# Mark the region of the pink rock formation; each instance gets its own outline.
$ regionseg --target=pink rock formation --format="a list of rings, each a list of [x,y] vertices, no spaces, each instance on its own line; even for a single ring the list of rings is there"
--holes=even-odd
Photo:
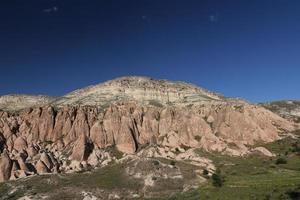
[[[74,160],[80,161],[84,161],[87,160],[88,157],[91,150],[88,141],[87,136],[85,134],[81,134],[78,139],[75,143],[71,157]]]
[[[8,180],[9,180],[10,176],[11,176],[12,162],[7,152],[5,151],[1,154],[0,163],[0,182],[2,182]]]
[[[50,171],[45,164],[46,163],[42,163],[44,162],[40,160],[36,163],[35,167],[37,174],[43,174],[51,172]]]
[[[150,88],[155,97],[147,96],[142,86],[136,91],[132,87],[133,82],[121,80],[117,85],[109,83],[107,87],[120,87],[126,84],[123,92],[127,90],[145,101],[151,98],[163,98],[161,107],[128,100],[123,102],[111,103],[109,107],[103,110],[96,106],[73,106],[69,105],[62,107],[54,108],[50,106],[29,109],[13,115],[9,112],[0,111],[0,151],[1,155],[0,168],[0,181],[8,180],[11,176],[11,170],[16,171],[23,170],[22,176],[29,171],[35,171],[39,174],[68,169],[68,163],[86,164],[89,162],[96,166],[98,157],[95,150],[114,146],[123,153],[132,154],[139,148],[148,144],[153,144],[164,147],[176,148],[182,146],[194,148],[201,148],[207,151],[231,152],[235,155],[243,155],[247,150],[246,146],[255,144],[257,142],[270,142],[280,138],[280,133],[288,132],[294,130],[294,124],[259,106],[237,101],[222,101],[213,94],[205,92],[206,95],[212,95],[215,100],[205,101],[190,105],[182,104],[166,105],[164,101],[180,102],[186,100],[179,91],[181,87],[172,88],[172,97],[163,92],[169,88],[160,87],[158,83],[150,84],[160,90],[155,94],[155,88]],[[184,92],[188,97],[192,98],[194,94],[203,93],[203,91],[184,85]],[[228,144],[236,144],[237,149],[231,150]],[[96,92],[97,86],[83,92]],[[79,95],[81,91],[70,95],[69,98]],[[26,157],[16,158],[21,152]],[[271,155],[262,149],[257,149],[266,154]],[[13,167],[11,159],[17,160]],[[20,176],[13,173],[12,178]],[[168,87],[173,84],[167,84]]]

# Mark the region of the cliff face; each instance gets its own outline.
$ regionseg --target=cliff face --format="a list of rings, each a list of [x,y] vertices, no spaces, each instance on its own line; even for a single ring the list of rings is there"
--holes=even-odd
[[[139,147],[152,144],[172,148],[181,147],[202,148],[208,151],[231,152],[240,155],[246,154],[248,150],[245,145],[250,145],[256,142],[270,142],[279,138],[279,133],[285,131],[291,131],[293,128],[292,124],[268,111],[259,107],[248,105],[241,105],[225,104],[198,106],[188,109],[184,107],[172,107],[162,108],[147,106],[140,106],[134,103],[125,103],[110,106],[104,113],[100,112],[94,107],[65,107],[55,111],[52,107],[37,108],[13,117],[7,112],[0,112],[0,124],[1,150],[3,159],[2,163],[8,163],[4,170],[0,170],[3,175],[2,181],[11,178],[18,178],[21,171],[26,174],[65,171],[72,168],[63,160],[78,161],[79,165],[84,161],[91,165],[97,165],[101,158],[94,155],[99,150],[114,146],[120,151],[127,154],[134,154]],[[25,166],[20,169],[15,169],[8,175],[11,163],[15,163],[16,166]],[[236,147],[232,148],[233,143]]]
[[[0,150],[1,154],[0,169],[0,181],[18,178],[34,174],[65,172],[71,172],[90,166],[105,165],[116,158],[108,153],[107,149],[115,148],[125,154],[133,154],[150,146],[158,149],[165,148],[165,150],[177,148],[201,148],[207,151],[216,151],[233,155],[242,156],[252,151],[248,146],[260,142],[269,142],[279,139],[281,133],[291,132],[294,128],[294,124],[259,106],[253,105],[240,101],[226,100],[214,94],[187,84],[163,83],[158,87],[158,81],[148,83],[143,77],[142,81],[138,78],[128,80],[123,78],[69,94],[62,98],[69,100],[64,102],[60,100],[42,107],[28,108],[17,114],[6,111],[0,111]],[[105,101],[106,104],[113,94],[120,101],[113,101],[103,110],[100,104],[87,105],[93,100],[103,96],[103,86],[111,93]],[[124,90],[116,92],[116,85]],[[145,87],[134,90],[137,85]],[[124,98],[120,93],[124,94],[131,98]],[[162,152],[159,156],[165,157]],[[65,105],[68,101],[71,105]]]

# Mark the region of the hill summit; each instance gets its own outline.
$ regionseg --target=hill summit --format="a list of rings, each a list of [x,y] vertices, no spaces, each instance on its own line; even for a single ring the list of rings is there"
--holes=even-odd
[[[180,105],[193,104],[205,101],[217,100],[221,100],[223,97],[217,94],[188,83],[178,81],[158,80],[152,78],[139,76],[130,76],[126,77],[121,77],[95,85],[76,90],[60,97],[53,97],[38,95],[39,96],[27,95],[12,95],[0,96],[0,109],[11,111],[15,110],[16,111],[32,107],[40,107],[48,105],[59,107],[62,107],[66,105],[77,106],[92,106],[103,107],[105,108],[114,102],[127,101],[135,101],[141,104],[149,104],[153,103],[165,105],[175,103],[173,104]]]

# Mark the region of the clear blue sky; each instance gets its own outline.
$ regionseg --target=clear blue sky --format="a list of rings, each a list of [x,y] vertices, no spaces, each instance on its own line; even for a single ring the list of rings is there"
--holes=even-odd
[[[300,99],[300,0],[154,0],[14,0],[0,0],[0,95],[13,93],[61,95],[76,89],[124,75],[141,75],[159,78],[191,82],[207,89],[229,96],[240,97],[255,102],[285,99]]]

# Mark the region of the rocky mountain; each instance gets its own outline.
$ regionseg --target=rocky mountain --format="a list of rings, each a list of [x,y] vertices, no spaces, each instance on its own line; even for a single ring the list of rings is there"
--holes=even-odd
[[[293,121],[297,123],[300,123],[300,101],[296,101],[289,100],[285,101],[279,101],[264,103],[262,103],[258,104],[270,110],[273,112],[278,114],[284,118]]]
[[[275,155],[267,149],[256,145],[278,140],[297,129],[298,125],[279,116],[259,105],[255,105],[236,99],[230,99],[187,83],[153,79],[145,77],[123,77],[97,85],[74,91],[62,97],[53,98],[49,97],[15,96],[1,97],[0,126],[0,181],[12,180],[37,174],[60,173],[68,173],[108,166],[113,163],[129,162],[126,171],[127,176],[137,177],[143,180],[143,195],[148,194],[146,188],[156,187],[152,178],[153,174],[172,180],[176,177],[183,181],[181,169],[173,170],[166,165],[163,172],[140,175],[147,172],[136,173],[136,165],[144,165],[152,159],[169,159],[188,164],[201,172],[194,177],[202,177],[201,171],[205,169],[211,174],[216,168],[211,160],[195,153],[199,149],[205,152],[217,152],[232,156],[245,156],[253,154],[258,154],[270,157]],[[182,181],[181,188],[194,187],[195,182],[191,183],[192,177],[188,182]]]
[[[12,95],[0,96],[0,109],[8,111],[17,111],[33,107],[42,107],[48,105],[55,107],[62,107],[66,105],[73,106],[97,106],[97,108],[107,108],[112,103],[122,101],[135,101],[141,104],[159,104],[163,105],[172,104],[180,105],[195,104],[205,101],[216,100],[222,100],[222,96],[217,94],[187,83],[178,81],[157,80],[147,77],[138,77],[132,76],[130,77],[122,77],[99,84],[80,89],[60,97],[53,97],[38,95],[40,96],[24,95]]]

